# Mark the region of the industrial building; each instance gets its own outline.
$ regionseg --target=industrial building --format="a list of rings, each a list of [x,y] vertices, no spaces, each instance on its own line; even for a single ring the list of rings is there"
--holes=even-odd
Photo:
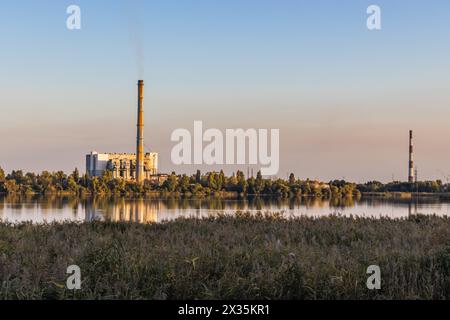
[[[86,172],[90,177],[101,176],[107,170],[111,171],[113,178],[122,178],[126,180],[136,180],[136,154],[118,153],[102,153],[92,152],[86,156]],[[142,175],[144,180],[149,180],[158,173],[158,153],[147,153],[144,155],[143,168],[143,173]]]
[[[166,179],[167,175],[158,174],[158,154],[153,152],[144,154],[144,140],[143,136],[144,120],[144,80],[138,80],[138,89],[137,124],[136,147],[136,153],[102,153],[92,152],[86,156],[86,172],[89,177],[102,176],[106,170],[111,171],[113,178],[121,178],[128,181],[135,181],[140,184],[146,180],[160,183]]]

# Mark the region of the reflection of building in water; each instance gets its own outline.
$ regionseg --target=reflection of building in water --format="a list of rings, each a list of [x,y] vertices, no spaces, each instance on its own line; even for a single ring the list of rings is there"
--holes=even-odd
[[[122,221],[143,223],[147,223],[158,222],[158,209],[156,204],[150,201],[138,200],[134,201],[123,201],[118,203],[114,206],[110,217],[107,217],[112,221]]]
[[[117,202],[99,201],[93,200],[92,205],[86,208],[86,220],[90,221],[95,220],[104,220],[116,222],[126,222],[149,223],[158,222],[159,203],[157,202],[140,200],[129,200],[121,199]]]
[[[111,171],[114,178],[122,178],[126,180],[134,180],[136,173],[136,154],[114,153],[103,154],[95,152],[92,152],[86,156],[86,171],[88,175],[92,177],[97,176],[102,176],[105,171],[107,170]],[[144,177],[146,180],[150,180],[157,175],[158,167],[158,153],[146,153],[144,156]]]

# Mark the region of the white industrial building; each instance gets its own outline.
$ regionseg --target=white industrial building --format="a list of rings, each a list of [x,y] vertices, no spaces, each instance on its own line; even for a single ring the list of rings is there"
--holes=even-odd
[[[126,180],[135,180],[136,170],[136,154],[126,153],[104,153],[92,152],[86,156],[86,173],[91,177],[102,176],[106,170],[109,170],[114,178],[122,178]],[[144,180],[153,180],[154,176],[158,174],[158,153],[146,153],[144,156]]]

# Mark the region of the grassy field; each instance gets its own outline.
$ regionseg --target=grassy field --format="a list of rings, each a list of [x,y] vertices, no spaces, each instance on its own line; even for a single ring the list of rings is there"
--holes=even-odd
[[[146,225],[103,222],[77,224],[73,223],[46,225],[23,224],[16,226],[0,223],[0,299],[394,299],[450,299],[450,218],[415,216],[406,220],[374,219],[331,217],[317,219],[305,218],[285,220],[275,215],[253,217],[243,214],[235,218],[221,217],[204,220],[178,220],[170,223]],[[71,291],[66,288],[66,268],[74,263],[82,269],[82,290]],[[366,268],[373,264],[381,266],[382,290],[368,290]]]

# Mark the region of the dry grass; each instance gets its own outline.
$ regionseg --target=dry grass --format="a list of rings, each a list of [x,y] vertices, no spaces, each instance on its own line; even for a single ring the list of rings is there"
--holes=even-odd
[[[285,220],[277,216],[266,217],[243,214],[235,218],[221,217],[202,220],[183,219],[167,223],[146,225],[105,222],[40,225],[24,224],[16,226],[0,223],[0,299],[270,299],[450,299],[450,218],[416,216],[403,220],[328,217],[319,219],[303,218]],[[82,271],[82,289],[75,292],[65,289],[67,265],[78,264]],[[382,290],[369,291],[366,286],[366,268],[373,264],[380,265],[382,273]]]

